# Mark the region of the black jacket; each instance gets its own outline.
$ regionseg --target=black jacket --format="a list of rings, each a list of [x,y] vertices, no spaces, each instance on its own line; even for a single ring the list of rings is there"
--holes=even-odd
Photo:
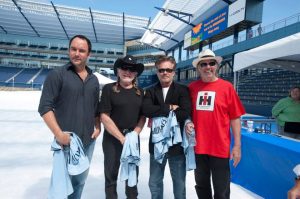
[[[170,104],[177,105],[180,107],[175,110],[176,117],[181,129],[181,134],[183,131],[184,123],[186,119],[190,118],[191,112],[191,102],[188,88],[186,86],[173,82],[170,87],[167,94],[166,98],[164,102],[161,84],[159,83],[147,90],[144,99],[142,109],[143,115],[149,118],[157,117],[162,116],[167,117],[170,111]],[[168,154],[172,156],[176,155],[183,154],[183,150],[180,143],[169,148]],[[149,142],[149,151],[152,155],[154,150],[153,151],[154,146],[152,142],[152,130],[151,132]]]

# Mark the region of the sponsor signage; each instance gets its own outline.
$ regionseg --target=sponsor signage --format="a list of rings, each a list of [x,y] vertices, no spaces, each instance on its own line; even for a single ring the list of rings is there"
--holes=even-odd
[[[191,46],[193,47],[197,44],[204,40],[208,39],[226,30],[227,28],[232,26],[245,20],[246,6],[246,0],[237,0],[235,2],[219,11],[205,20],[200,23],[196,26],[189,32],[185,35],[184,42],[184,47],[185,49]]]
[[[213,36],[223,31],[227,28],[228,7],[224,8],[213,15],[193,28],[191,31],[191,46],[192,46],[199,43],[204,40],[208,39]],[[186,43],[188,44],[188,42],[184,42]],[[188,47],[188,45],[184,46]]]
[[[184,46],[183,47],[184,49],[190,46],[191,46],[191,31],[187,32],[184,36]]]
[[[202,40],[205,40],[223,31],[227,28],[227,21],[228,7],[225,7],[225,8],[216,13],[203,22],[203,36]]]
[[[244,20],[245,19],[246,1],[247,0],[237,0],[229,6],[228,13],[228,26],[226,27],[230,27]]]
[[[191,36],[191,45],[193,45],[199,43],[201,40],[202,42],[203,28],[202,23],[199,24],[193,28],[192,27]]]

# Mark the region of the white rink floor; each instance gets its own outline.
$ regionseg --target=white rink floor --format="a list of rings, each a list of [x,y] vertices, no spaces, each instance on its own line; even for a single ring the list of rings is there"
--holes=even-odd
[[[0,152],[0,174],[1,178],[0,185],[0,198],[7,199],[39,199],[46,198],[49,184],[52,166],[52,154],[50,151],[50,147],[53,137],[37,112],[37,108],[39,101],[40,91],[0,91]],[[100,136],[97,141],[89,176],[84,191],[82,199],[97,199],[105,198],[104,191],[104,175],[102,145],[102,136]],[[149,167],[148,140],[149,132],[149,128],[144,128],[141,137],[141,163],[138,187],[139,191],[139,198],[144,199],[150,199],[150,192],[148,187]],[[231,183],[231,199],[254,199],[261,198],[237,185]],[[192,199],[197,198],[194,189],[194,183],[193,172],[188,172],[186,181],[187,193],[187,198]],[[164,182],[164,198],[169,199],[173,198],[172,191],[172,183],[169,171],[167,167]],[[121,199],[125,199],[124,183],[119,182],[118,192]]]

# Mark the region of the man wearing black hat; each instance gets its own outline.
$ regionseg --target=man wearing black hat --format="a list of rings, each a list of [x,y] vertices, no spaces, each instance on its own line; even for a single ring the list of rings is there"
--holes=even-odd
[[[155,63],[157,74],[159,81],[156,85],[146,91],[145,97],[143,103],[143,114],[147,117],[151,118],[164,117],[168,117],[170,111],[174,111],[182,133],[185,120],[188,119],[191,113],[191,105],[188,88],[186,86],[178,84],[172,81],[175,75],[176,60],[172,57],[162,56]],[[161,163],[154,159],[154,145],[152,142],[153,131],[151,129],[151,133],[149,141],[150,163],[150,174],[149,185],[152,199],[163,199],[163,180],[166,163],[168,160],[172,179],[174,198],[179,199],[186,199],[186,194],[185,182],[186,176],[186,161],[183,149],[181,143],[175,144],[169,148]]]
[[[105,191],[107,199],[118,199],[117,190],[117,182],[118,172],[120,165],[120,159],[124,142],[125,142],[125,134],[133,131],[139,134],[144,126],[145,121],[145,117],[141,115],[141,110],[143,97],[143,93],[142,89],[138,88],[136,82],[137,82],[137,78],[143,71],[145,65],[136,62],[133,56],[128,55],[123,58],[118,58],[114,64],[114,73],[118,78],[117,82],[108,84],[103,87],[100,105],[101,120],[105,128],[103,139],[104,164],[105,182]],[[129,187],[126,181],[126,196],[130,199],[136,199],[138,194],[137,186]]]

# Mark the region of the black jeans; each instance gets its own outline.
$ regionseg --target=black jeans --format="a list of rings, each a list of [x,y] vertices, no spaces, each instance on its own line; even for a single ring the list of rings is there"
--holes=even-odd
[[[109,199],[118,199],[117,190],[117,183],[118,173],[120,165],[120,159],[122,151],[123,145],[115,138],[105,131],[104,133],[102,147],[103,145],[104,159],[104,164],[105,184],[105,188],[106,198]],[[131,187],[127,186],[127,182],[126,181],[125,189],[126,195],[128,199],[136,199],[138,195],[137,186]],[[138,171],[138,166],[137,169]]]
[[[196,155],[196,162],[195,177],[196,185],[195,187],[198,198],[205,199],[230,199],[230,175],[229,158],[220,158],[208,155]],[[212,179],[214,190],[214,197],[212,197],[211,182],[210,178],[212,175]]]

